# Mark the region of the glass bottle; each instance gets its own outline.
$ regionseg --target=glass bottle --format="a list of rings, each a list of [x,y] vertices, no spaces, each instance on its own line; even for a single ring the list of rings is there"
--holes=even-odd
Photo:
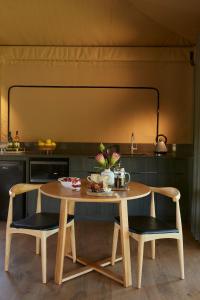
[[[8,146],[10,146],[11,147],[13,143],[13,140],[11,131],[9,131],[8,134]]]
[[[133,132],[132,131],[131,140],[131,154],[133,154],[136,149],[137,151],[137,145],[135,140],[135,136]]]
[[[19,142],[19,132],[17,130],[14,138],[15,143],[16,142]]]
[[[14,143],[16,148],[20,148],[20,139],[18,130],[17,129],[14,139]]]

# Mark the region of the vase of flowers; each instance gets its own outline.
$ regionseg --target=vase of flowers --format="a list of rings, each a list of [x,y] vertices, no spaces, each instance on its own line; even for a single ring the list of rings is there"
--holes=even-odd
[[[114,172],[110,169],[105,169],[102,173],[101,171],[101,176],[103,176],[107,177],[106,180],[108,186],[113,186],[114,184]]]
[[[102,173],[101,171],[101,176],[107,176],[108,178],[107,182],[109,186],[113,186],[114,184],[114,172],[110,169],[115,166],[118,161],[119,161],[120,157],[119,153],[115,152],[112,152],[109,148],[105,149],[107,148],[101,143],[99,147],[99,153],[95,156],[96,160],[100,166],[101,169],[103,169]]]

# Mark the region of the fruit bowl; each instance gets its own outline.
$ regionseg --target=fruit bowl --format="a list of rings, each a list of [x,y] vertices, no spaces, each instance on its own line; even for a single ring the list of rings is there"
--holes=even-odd
[[[56,146],[51,145],[47,145],[41,146],[38,145],[38,149],[42,151],[52,151],[56,149]]]
[[[58,180],[62,185],[63,186],[66,188],[68,188],[74,190],[79,191],[81,187],[81,182],[80,178],[76,177],[61,177],[63,178],[58,178]]]
[[[38,144],[38,149],[41,151],[46,151],[47,153],[55,150],[56,146],[56,143],[50,139],[45,140],[47,141],[39,140],[37,146]]]

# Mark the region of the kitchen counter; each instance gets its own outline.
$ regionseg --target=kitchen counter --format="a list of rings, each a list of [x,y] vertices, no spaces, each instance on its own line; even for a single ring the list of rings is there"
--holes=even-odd
[[[26,152],[19,153],[15,152],[0,152],[0,159],[4,158],[8,158],[12,159],[13,156],[16,159],[24,159],[34,157],[68,157],[75,156],[94,157],[97,153],[99,144],[95,143],[57,143],[57,147],[51,154],[50,152],[47,154],[37,149],[37,145],[34,143],[22,143],[26,150]],[[193,145],[189,144],[177,144],[177,152],[171,152],[171,145],[167,145],[168,149],[168,153],[162,155],[158,155],[154,153],[155,146],[152,144],[138,144],[138,150],[133,153],[135,154],[130,154],[130,144],[115,144],[109,145],[111,144],[105,144],[106,148],[110,146],[113,152],[115,151],[121,154],[121,157],[126,157],[130,158],[138,157],[173,158],[171,157],[178,158],[185,158],[193,156]]]
[[[40,151],[36,151],[14,152],[9,152],[3,151],[5,152],[0,152],[0,160],[3,159],[12,159],[23,160],[34,157],[40,157],[49,158],[53,157],[57,158],[66,157],[72,157],[81,156],[93,158],[98,154],[90,151],[54,151],[51,153],[43,153]],[[126,158],[144,157],[148,157],[163,158],[163,159],[168,158],[184,158],[193,157],[193,153],[182,151],[184,152],[169,152],[165,154],[157,154],[153,152],[144,152],[146,153],[140,152],[135,152],[134,154],[128,153],[120,153],[121,157]]]

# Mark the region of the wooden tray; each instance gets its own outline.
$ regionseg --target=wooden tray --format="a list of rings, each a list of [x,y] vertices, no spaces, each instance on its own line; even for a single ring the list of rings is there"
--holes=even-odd
[[[93,192],[89,190],[87,190],[87,195],[92,196],[103,196],[103,197],[107,196],[105,197],[114,196],[115,193],[111,191],[109,192],[98,192],[100,193],[96,192]]]

